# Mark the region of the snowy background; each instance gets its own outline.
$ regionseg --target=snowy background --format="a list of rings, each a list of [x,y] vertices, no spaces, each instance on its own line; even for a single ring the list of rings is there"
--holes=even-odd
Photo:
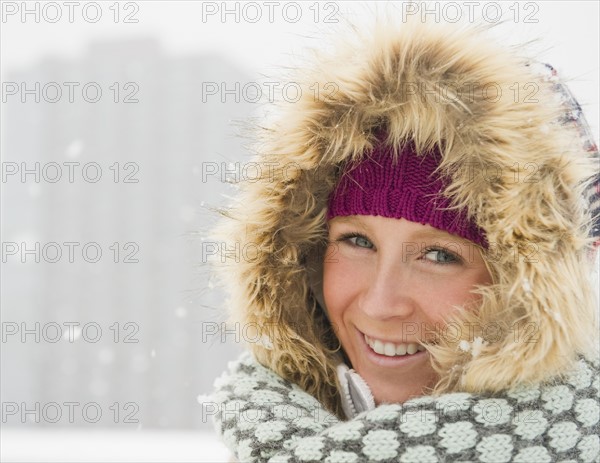
[[[241,350],[234,333],[217,333],[225,314],[225,296],[212,286],[204,261],[211,250],[201,238],[214,217],[209,208],[222,204],[232,191],[222,177],[245,175],[239,166],[248,159],[238,123],[259,112],[257,89],[268,101],[269,82],[284,85],[266,77],[296,56],[306,44],[318,47],[320,34],[329,30],[344,15],[356,21],[375,8],[395,8],[398,14],[424,11],[425,4],[318,2],[77,2],[3,2],[0,37],[2,197],[1,351],[2,461],[226,461],[228,455],[212,433],[211,418],[199,404],[196,396],[210,392],[214,379]],[[514,44],[540,36],[540,57],[572,79],[571,88],[582,105],[598,141],[598,2],[553,2],[471,2],[474,16],[493,22],[499,10],[508,21],[494,33]],[[459,14],[468,19],[469,10],[462,2],[429,2],[427,20],[453,20]]]

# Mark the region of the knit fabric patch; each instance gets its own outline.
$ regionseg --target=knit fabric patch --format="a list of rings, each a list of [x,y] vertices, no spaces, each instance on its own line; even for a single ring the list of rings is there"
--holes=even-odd
[[[245,353],[217,380],[215,393],[203,403],[212,412],[217,431],[227,446],[241,463],[266,462],[341,462],[420,462],[472,461],[496,463],[503,462],[552,462],[557,461],[600,462],[600,398],[598,388],[599,364],[583,359],[576,363],[563,382],[516,390],[495,396],[461,393],[447,394],[436,398],[422,397],[399,404],[383,404],[348,421],[341,421],[324,409],[318,401],[295,385],[284,380],[255,361],[249,353]]]

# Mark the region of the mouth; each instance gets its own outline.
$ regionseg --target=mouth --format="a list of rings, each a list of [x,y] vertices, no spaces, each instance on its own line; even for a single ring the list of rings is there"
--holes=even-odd
[[[399,342],[393,342],[369,336],[357,329],[357,335],[360,344],[362,344],[366,356],[371,362],[381,366],[395,367],[411,363],[425,359],[428,353],[424,346],[420,344],[412,342],[408,343]]]
[[[372,338],[363,333],[364,339],[367,344],[376,354],[383,355],[390,357],[413,355],[414,354],[425,351],[424,346],[416,343],[395,343],[383,341],[378,339]]]

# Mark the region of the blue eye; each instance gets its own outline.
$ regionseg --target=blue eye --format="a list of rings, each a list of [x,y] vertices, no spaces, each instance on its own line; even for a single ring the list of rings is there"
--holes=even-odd
[[[427,260],[440,264],[446,264],[459,263],[461,260],[457,256],[450,252],[443,249],[433,248],[425,250],[424,257]]]
[[[345,241],[350,242],[352,246],[361,248],[370,249],[374,248],[373,244],[368,238],[361,234],[357,233],[347,233],[340,236],[336,241],[341,242]]]
[[[361,237],[360,235],[349,238],[349,241],[353,244],[358,247],[371,248],[373,247],[373,245],[369,240],[362,236]]]

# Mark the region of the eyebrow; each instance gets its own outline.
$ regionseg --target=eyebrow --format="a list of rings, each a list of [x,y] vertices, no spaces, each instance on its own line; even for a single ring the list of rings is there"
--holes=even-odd
[[[335,219],[339,222],[356,222],[363,226],[363,227],[367,228],[364,223],[360,217],[361,216],[339,216]]]
[[[422,231],[417,231],[413,234],[417,234],[421,237],[426,239],[431,238],[449,240],[454,240],[462,242],[465,241],[459,237],[440,230],[434,229],[427,229]]]
[[[410,239],[418,240],[419,239],[433,239],[442,240],[448,242],[455,242],[462,245],[467,245],[472,243],[459,236],[453,235],[438,229],[433,228],[412,232],[410,235]],[[358,216],[339,216],[336,218],[338,222],[355,224],[368,231],[371,228]]]

